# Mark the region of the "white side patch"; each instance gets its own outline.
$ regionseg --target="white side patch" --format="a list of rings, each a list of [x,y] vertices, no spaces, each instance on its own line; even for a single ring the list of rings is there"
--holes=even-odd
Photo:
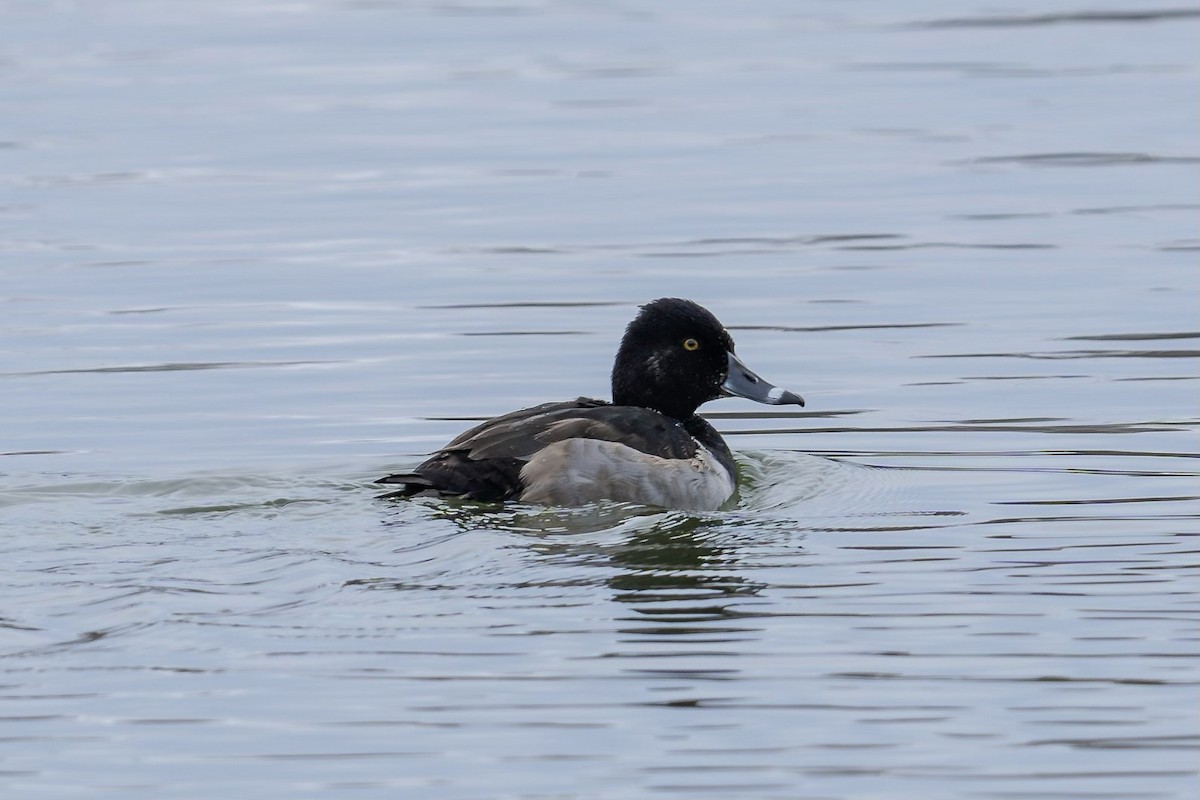
[[[576,506],[604,499],[688,510],[717,510],[734,491],[734,477],[702,446],[692,459],[668,459],[646,454],[620,443],[584,438],[573,438],[551,444],[539,451],[521,470],[521,478],[526,487],[520,500],[547,505]]]

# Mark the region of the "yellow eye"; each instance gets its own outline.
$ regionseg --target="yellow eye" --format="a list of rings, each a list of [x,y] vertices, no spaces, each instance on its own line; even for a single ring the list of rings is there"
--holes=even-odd
[[[688,338],[683,341],[683,348],[689,352],[699,350],[700,344],[696,339],[692,338]]]

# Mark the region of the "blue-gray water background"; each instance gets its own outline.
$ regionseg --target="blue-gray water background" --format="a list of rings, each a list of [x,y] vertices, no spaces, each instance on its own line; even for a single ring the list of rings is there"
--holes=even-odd
[[[1010,2],[634,2],[258,0],[0,1],[0,793],[6,798],[396,798],[563,800],[650,798],[1194,799],[1197,788],[1197,68],[1198,11],[1188,6],[1133,0]],[[476,419],[546,400],[605,394],[618,335],[640,302],[669,294],[707,304],[731,330],[748,365],[810,400],[798,415],[729,399],[707,407],[744,465],[739,507],[701,517],[604,506],[575,512],[374,501],[371,478],[414,463]]]

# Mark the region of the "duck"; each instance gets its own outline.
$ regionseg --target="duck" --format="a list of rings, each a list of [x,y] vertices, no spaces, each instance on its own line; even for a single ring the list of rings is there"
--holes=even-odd
[[[803,397],[765,381],[739,360],[731,335],[712,313],[692,300],[666,297],[642,305],[621,338],[611,373],[612,402],[586,397],[537,405],[492,418],[460,434],[410,472],[387,475],[375,483],[399,487],[379,497],[386,499],[432,496],[495,503],[509,500],[545,506],[578,507],[605,500],[691,511],[717,511],[735,494],[738,467],[724,438],[697,411],[702,404],[723,397],[737,396],[768,405],[805,405]]]

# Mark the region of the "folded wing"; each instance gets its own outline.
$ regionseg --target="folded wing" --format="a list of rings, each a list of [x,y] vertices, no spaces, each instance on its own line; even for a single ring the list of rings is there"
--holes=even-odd
[[[627,406],[614,406],[599,400],[580,398],[573,401],[544,404],[494,418],[461,434],[410,473],[390,475],[376,482],[403,487],[384,496],[393,497],[420,495],[454,496],[483,501],[497,501],[519,497],[523,489],[520,470],[538,453],[551,444],[576,439],[615,442],[646,454],[666,459],[691,459],[698,453],[697,442],[682,424],[652,410]]]

